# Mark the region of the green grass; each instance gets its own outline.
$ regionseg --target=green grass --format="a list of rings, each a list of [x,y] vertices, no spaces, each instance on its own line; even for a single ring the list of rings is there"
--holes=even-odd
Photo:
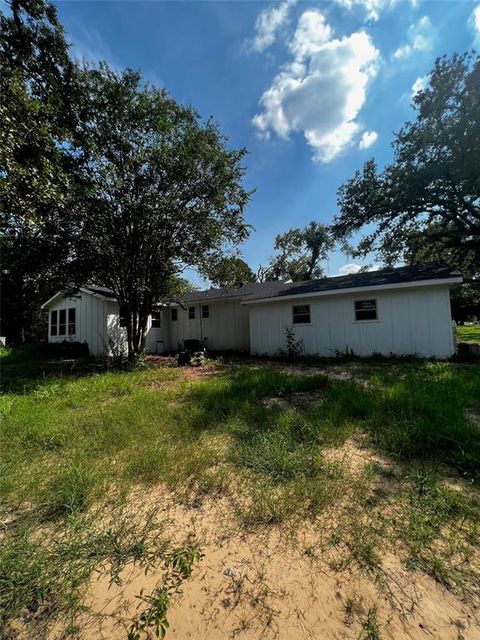
[[[458,341],[474,343],[480,343],[480,325],[468,325],[464,326],[459,326],[456,328],[457,336]]]
[[[321,374],[310,376],[291,375],[271,366],[220,366],[216,374],[192,381],[178,368],[154,367],[123,373],[106,370],[97,360],[40,362],[30,350],[4,352],[1,359],[3,395],[0,399],[0,495],[7,518],[12,517],[0,556],[0,619],[5,624],[30,607],[36,617],[40,602],[49,604],[47,618],[81,605],[81,586],[96,567],[120,554],[119,565],[138,554],[147,563],[157,543],[121,519],[106,539],[94,514],[108,502],[110,510],[121,509],[132,488],[162,484],[187,501],[206,494],[230,496],[241,524],[250,527],[269,524],[315,522],[334,510],[339,514],[331,541],[345,553],[338,568],[352,562],[369,574],[381,565],[380,551],[388,541],[404,551],[406,566],[423,570],[454,589],[466,584],[475,592],[478,577],[456,566],[457,541],[465,558],[470,557],[478,543],[478,502],[476,486],[480,478],[480,429],[465,418],[465,409],[480,406],[480,365],[417,362],[365,363],[358,381],[331,381]],[[352,437],[396,465],[393,477],[372,465],[355,475],[347,464],[328,455]],[[301,407],[285,409],[261,401],[267,398],[288,397],[291,393],[316,391],[316,401]],[[445,478],[455,471],[472,487],[459,493],[445,485]],[[373,615],[365,624],[365,638],[378,634]],[[91,554],[83,548],[86,537],[94,541]],[[35,532],[46,529],[51,533],[40,542]],[[448,536],[457,526],[462,536]],[[61,547],[51,544],[60,535]],[[149,602],[155,615],[156,599]]]

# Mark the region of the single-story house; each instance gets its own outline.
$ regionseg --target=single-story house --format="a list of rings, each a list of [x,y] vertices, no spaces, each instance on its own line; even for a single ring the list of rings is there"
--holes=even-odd
[[[149,318],[147,352],[158,353],[178,350],[186,340],[197,340],[210,351],[236,351],[259,355],[276,355],[286,348],[286,329],[293,329],[295,339],[301,342],[305,354],[325,356],[348,352],[363,356],[374,353],[403,355],[408,354],[439,358],[450,357],[455,350],[450,307],[449,285],[462,282],[462,276],[441,262],[395,268],[301,282],[283,282],[247,283],[229,287],[192,292],[184,295],[180,303],[159,306]],[[50,342],[74,341],[87,342],[92,355],[110,353],[125,340],[125,332],[120,319],[118,304],[112,291],[103,287],[89,285],[81,288],[73,298],[60,291],[41,307],[49,311],[48,338]]]

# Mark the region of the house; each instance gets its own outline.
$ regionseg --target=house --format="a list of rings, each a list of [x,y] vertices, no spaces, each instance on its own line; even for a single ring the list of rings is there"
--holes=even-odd
[[[454,351],[449,289],[450,285],[462,282],[461,276],[444,263],[427,263],[418,265],[301,282],[281,282],[249,283],[232,287],[191,292],[183,296],[181,303],[159,306],[149,317],[147,351],[154,353],[179,350],[185,340],[196,339],[210,351],[234,351],[273,356],[286,349],[286,329],[291,328],[306,354],[326,356],[346,352],[367,356],[373,353],[405,355],[410,354],[440,358],[449,357]],[[103,287],[85,285],[73,298],[60,291],[41,307],[49,311],[48,340],[53,343],[68,340],[87,342],[91,353],[97,355],[110,352],[125,340],[125,331],[120,322],[119,308],[112,291]]]

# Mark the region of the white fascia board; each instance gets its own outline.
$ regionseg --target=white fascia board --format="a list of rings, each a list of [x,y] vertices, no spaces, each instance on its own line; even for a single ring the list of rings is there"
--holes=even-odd
[[[66,290],[56,292],[52,297],[42,304],[40,308],[43,309],[48,308],[52,302],[54,302],[57,298],[62,297],[68,298],[77,297],[76,294],[68,295],[64,295],[66,294]],[[116,301],[116,298],[108,298],[100,294],[91,291],[85,288],[81,287],[77,290],[79,291],[101,299],[108,300]]]
[[[398,283],[387,285],[381,285],[358,287],[353,287],[341,289],[311,292],[300,294],[296,294],[242,301],[242,304],[248,305],[262,303],[280,302],[283,300],[293,300],[354,293],[360,293],[382,291],[429,286],[448,285],[455,284],[464,282],[461,276],[459,277],[453,277],[446,279],[436,279]]]

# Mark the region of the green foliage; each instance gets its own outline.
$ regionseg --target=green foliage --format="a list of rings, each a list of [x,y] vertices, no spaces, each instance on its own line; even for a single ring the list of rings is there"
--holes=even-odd
[[[70,143],[75,122],[73,105],[77,89],[75,71],[68,54],[68,46],[54,6],[45,0],[12,0],[0,14],[0,166],[0,203],[2,255],[2,327],[8,338],[18,342],[25,338],[42,336],[46,328],[38,306],[65,282],[73,229],[70,196],[75,162]]]
[[[245,239],[249,232],[242,215],[251,195],[241,186],[245,171],[241,164],[246,150],[227,150],[226,141],[213,121],[203,122],[193,108],[179,104],[164,90],[143,84],[139,73],[129,70],[118,74],[103,63],[95,68],[84,68],[81,78],[84,94],[78,135],[84,151],[83,180],[88,185],[77,210],[84,224],[76,268],[83,279],[86,275],[114,290],[126,323],[129,356],[142,352],[145,345],[147,320],[154,303],[170,296],[171,279],[181,268],[200,266],[211,251],[217,250],[226,242],[236,243]]]
[[[456,328],[457,338],[460,341],[465,342],[469,342],[480,343],[480,325],[470,325],[468,326],[460,326]]]
[[[212,255],[205,261],[205,265],[202,271],[203,275],[217,287],[222,287],[233,286],[245,283],[255,282],[255,275],[247,263],[242,258],[235,256]]]
[[[391,263],[406,255],[425,259],[425,253],[441,257],[454,265],[467,266],[472,275],[478,275],[480,262],[480,221],[478,176],[480,169],[478,149],[480,144],[480,60],[472,53],[439,58],[429,76],[429,84],[412,99],[417,113],[416,121],[406,123],[398,133],[393,143],[395,160],[380,173],[372,159],[338,190],[338,204],[340,212],[333,226],[335,236],[341,240],[370,224],[374,230],[359,243],[355,254],[363,255],[376,250],[382,260]]]
[[[167,614],[173,595],[179,591],[181,583],[191,575],[194,565],[198,563],[202,557],[200,552],[196,547],[188,546],[175,549],[172,553],[165,556],[165,567],[170,570],[163,585],[157,586],[151,594],[145,595],[141,592],[138,597],[141,605],[146,605],[143,609],[133,620],[128,632],[128,640],[139,640],[152,632],[155,638],[164,638],[169,626]]]
[[[271,280],[290,279],[294,281],[309,280],[322,277],[323,273],[320,263],[328,257],[328,253],[334,248],[334,242],[329,228],[325,225],[312,220],[306,227],[291,229],[282,234],[276,236],[274,246],[277,253],[270,261],[269,265],[261,270],[263,280]]]

